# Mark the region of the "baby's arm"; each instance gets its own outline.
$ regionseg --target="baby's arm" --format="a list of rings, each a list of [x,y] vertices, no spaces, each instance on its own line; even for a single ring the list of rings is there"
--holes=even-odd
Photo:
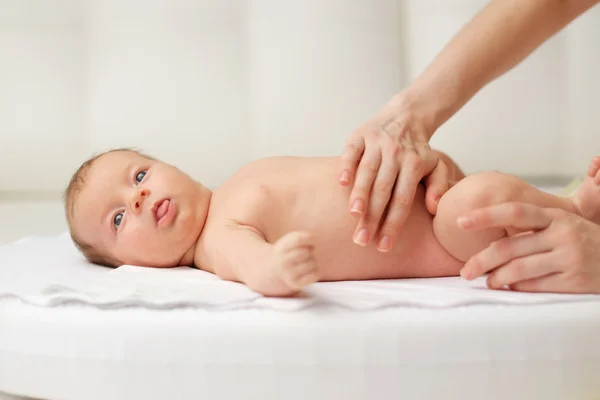
[[[262,234],[253,227],[232,223],[213,233],[213,241],[217,246],[214,258],[214,265],[215,273],[224,279],[242,282],[251,289],[266,296],[288,296],[293,295],[309,284],[318,280],[315,260],[313,254],[313,241],[309,234],[304,232],[289,232],[274,243],[267,242]]]

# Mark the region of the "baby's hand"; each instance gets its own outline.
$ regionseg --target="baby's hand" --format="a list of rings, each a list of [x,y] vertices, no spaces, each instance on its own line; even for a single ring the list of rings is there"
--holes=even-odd
[[[287,234],[280,238],[274,245],[275,260],[274,265],[276,272],[282,281],[292,290],[300,290],[306,286],[317,281],[318,279],[316,262],[314,256],[314,244],[313,239],[308,232],[295,231]]]

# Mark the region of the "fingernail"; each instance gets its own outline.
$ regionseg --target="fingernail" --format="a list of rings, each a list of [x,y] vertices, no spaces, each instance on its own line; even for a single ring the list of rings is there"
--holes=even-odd
[[[359,214],[362,213],[364,206],[363,207],[363,202],[359,199],[358,199],[354,201],[351,208],[351,212]]]
[[[341,174],[339,179],[340,183],[348,183],[349,181],[349,173],[347,170],[343,170]]]
[[[467,228],[473,225],[474,222],[472,218],[466,217],[459,217],[457,220],[458,225],[463,228]]]
[[[388,236],[384,236],[379,240],[378,245],[378,250],[382,252],[387,252],[390,248],[391,243],[389,238]]]
[[[363,246],[367,244],[368,238],[368,233],[366,229],[364,228],[362,229],[361,229],[355,237],[354,240],[355,243]]]

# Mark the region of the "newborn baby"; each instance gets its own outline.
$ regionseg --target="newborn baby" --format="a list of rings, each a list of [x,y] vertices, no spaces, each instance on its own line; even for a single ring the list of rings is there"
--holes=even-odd
[[[172,166],[131,150],[115,150],[103,154],[84,163],[73,176],[66,192],[66,214],[73,241],[90,262],[115,267],[125,264],[154,267],[193,266],[215,274],[224,279],[243,283],[253,290],[268,296],[290,296],[316,281],[361,280],[392,278],[455,276],[468,258],[501,237],[518,233],[496,228],[477,232],[463,231],[457,224],[457,217],[472,209],[510,201],[522,201],[545,207],[561,208],[600,223],[600,158],[593,159],[584,183],[574,198],[563,198],[543,192],[515,177],[495,172],[480,173],[466,177],[446,155],[439,154],[458,182],[440,199],[436,217],[425,209],[424,189],[419,186],[409,215],[396,245],[388,252],[377,251],[374,246],[358,246],[351,240],[357,221],[347,212],[350,188],[340,186],[335,178],[338,170],[339,157],[310,158],[286,157],[264,159],[245,166],[213,192]]]

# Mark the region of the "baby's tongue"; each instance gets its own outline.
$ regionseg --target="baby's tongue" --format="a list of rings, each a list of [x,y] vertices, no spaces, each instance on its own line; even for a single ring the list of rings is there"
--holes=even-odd
[[[164,200],[157,210],[156,215],[157,213],[157,220],[160,220],[167,212],[169,207],[170,201],[168,200]]]

